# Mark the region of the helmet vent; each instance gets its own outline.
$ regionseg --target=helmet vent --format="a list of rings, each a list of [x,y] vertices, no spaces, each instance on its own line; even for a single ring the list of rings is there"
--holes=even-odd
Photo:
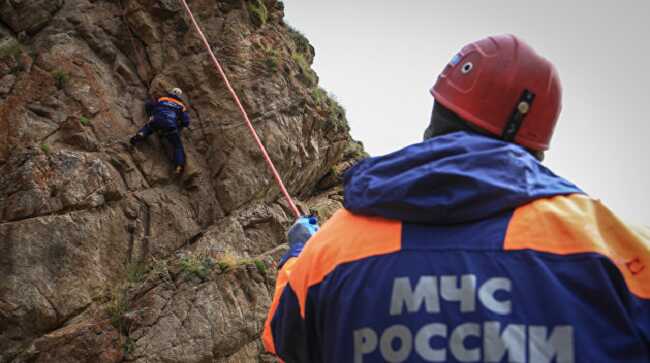
[[[466,63],[462,65],[461,71],[463,74],[467,74],[472,71],[473,67],[473,63],[469,62]]]

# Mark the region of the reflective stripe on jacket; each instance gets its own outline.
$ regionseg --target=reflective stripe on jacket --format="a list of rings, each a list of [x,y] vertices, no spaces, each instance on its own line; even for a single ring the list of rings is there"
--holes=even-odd
[[[187,110],[182,101],[170,96],[171,97],[162,97],[154,102],[149,102],[145,105],[146,113],[153,118],[153,122],[157,129],[164,131],[170,131],[189,126],[190,120]]]

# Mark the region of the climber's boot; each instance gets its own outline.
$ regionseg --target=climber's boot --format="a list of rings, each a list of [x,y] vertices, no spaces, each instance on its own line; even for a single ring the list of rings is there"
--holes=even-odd
[[[182,165],[178,165],[175,167],[174,174],[176,176],[181,176],[183,174],[184,168]]]
[[[130,138],[130,140],[129,140],[132,145],[135,145],[145,139],[144,134],[140,132],[137,133],[137,134]]]

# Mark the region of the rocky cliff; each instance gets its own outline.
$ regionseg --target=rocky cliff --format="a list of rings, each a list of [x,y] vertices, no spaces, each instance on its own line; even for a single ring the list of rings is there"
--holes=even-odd
[[[177,0],[1,0],[0,13],[0,362],[241,362],[274,361],[264,353],[259,338],[272,295],[277,258],[283,251],[284,233],[293,218],[224,85],[212,69],[208,56]],[[318,86],[318,78],[310,67],[315,51],[306,39],[283,22],[283,4],[276,0],[190,0],[190,4],[249,113],[256,128],[289,189],[305,210],[313,209],[325,219],[341,205],[340,174],[364,153],[360,145],[350,138],[343,109]],[[173,86],[184,89],[193,123],[182,135],[188,155],[188,169],[182,178],[174,178],[165,143],[154,137],[134,148],[127,141],[145,122],[143,102]]]

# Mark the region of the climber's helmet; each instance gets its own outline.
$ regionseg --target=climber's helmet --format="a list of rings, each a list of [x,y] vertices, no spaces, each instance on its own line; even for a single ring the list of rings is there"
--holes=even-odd
[[[174,88],[168,92],[174,96],[179,98],[182,97],[183,92],[182,91],[180,88]]]
[[[503,35],[486,38],[466,45],[452,59],[440,75],[431,91],[436,103],[451,111],[472,128],[478,128],[487,133],[521,145],[533,151],[539,152],[547,150],[561,109],[561,85],[556,69],[549,61],[539,55],[530,47],[520,39],[513,35]]]

